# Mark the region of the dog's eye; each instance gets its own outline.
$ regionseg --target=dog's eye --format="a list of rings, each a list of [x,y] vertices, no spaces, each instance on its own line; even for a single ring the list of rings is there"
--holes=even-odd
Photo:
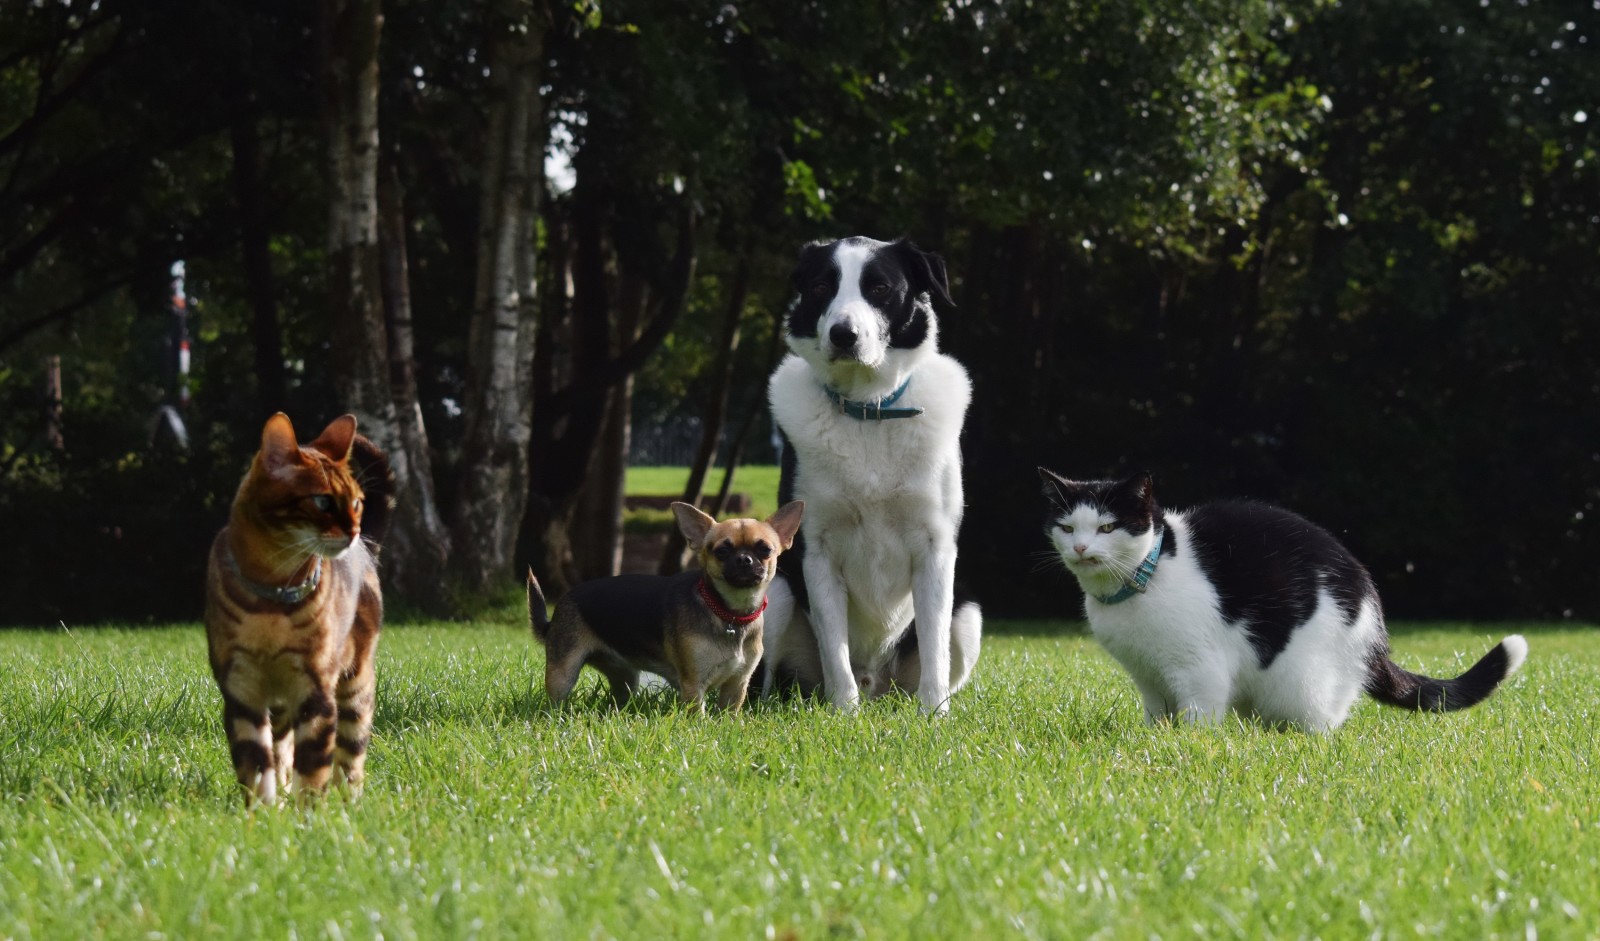
[[[1113,524],[1107,523],[1109,524],[1103,524],[1098,527],[1098,532],[1102,534],[1110,534],[1115,528]]]
[[[732,547],[731,543],[725,542],[715,547],[712,551],[714,556],[720,559],[726,559],[732,552]]]
[[[868,294],[873,297],[882,297],[889,293],[890,289],[888,284],[884,283],[878,283],[869,287]]]
[[[813,283],[810,287],[810,292],[815,295],[820,296],[826,295],[831,291],[832,287],[830,281],[822,280]]]
[[[764,541],[758,541],[753,548],[753,552],[756,557],[761,560],[765,560],[771,556],[772,552],[771,548]]]
[[[332,510],[334,503],[333,498],[329,495],[314,495],[309,498],[314,507],[321,512],[328,512]]]

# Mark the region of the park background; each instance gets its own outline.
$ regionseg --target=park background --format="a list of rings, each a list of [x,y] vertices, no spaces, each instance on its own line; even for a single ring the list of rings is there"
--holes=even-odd
[[[972,372],[961,574],[996,616],[1075,616],[1075,591],[1059,573],[1033,571],[1040,515],[1034,465],[1081,477],[1150,469],[1168,505],[1241,495],[1284,503],[1334,530],[1374,572],[1391,614],[1407,618],[1594,620],[1600,613],[1600,310],[1600,62],[1592,3],[1496,0],[1359,2],[797,2],[349,0],[283,3],[100,1],[0,4],[0,595],[0,623],[41,624],[197,618],[205,554],[269,413],[288,411],[305,439],[347,409],[395,459],[402,491],[383,566],[392,606],[435,616],[468,616],[505,597],[528,562],[552,589],[616,569],[624,533],[621,493],[628,463],[660,463],[668,441],[694,466],[773,462],[764,393],[797,247],[814,238],[906,235],[947,257],[956,307],[941,311],[941,344]],[[688,485],[715,495],[715,471]]]

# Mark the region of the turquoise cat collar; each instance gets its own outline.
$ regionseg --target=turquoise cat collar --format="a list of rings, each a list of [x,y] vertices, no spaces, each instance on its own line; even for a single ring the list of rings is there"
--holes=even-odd
[[[1102,604],[1110,605],[1117,604],[1145,591],[1149,581],[1157,567],[1164,540],[1164,527],[1157,530],[1156,538],[1149,553],[1134,571],[1131,581],[1124,584],[1120,590],[1109,596],[1094,595]]]
[[[879,421],[893,419],[916,417],[924,413],[925,409],[921,407],[891,407],[906,393],[910,380],[909,376],[901,385],[888,396],[871,403],[845,399],[839,392],[827,386],[823,386],[823,390],[832,403],[845,414],[858,420],[868,420]]]
[[[263,599],[287,606],[299,604],[315,592],[319,584],[322,571],[322,557],[314,555],[314,565],[310,576],[304,581],[295,585],[278,587],[259,584],[244,576],[232,552],[226,553],[230,569],[239,582],[253,594]]]

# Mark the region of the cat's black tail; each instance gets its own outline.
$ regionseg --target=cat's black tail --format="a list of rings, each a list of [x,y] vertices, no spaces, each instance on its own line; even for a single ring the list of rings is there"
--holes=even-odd
[[[1369,673],[1365,688],[1367,693],[1381,703],[1417,711],[1451,711],[1468,708],[1487,698],[1505,679],[1520,668],[1527,654],[1527,642],[1521,635],[1512,635],[1505,638],[1463,674],[1453,679],[1440,680],[1406,671],[1391,660],[1386,645],[1374,651],[1369,661]]]
[[[544,642],[548,636],[550,623],[546,601],[538,582],[530,567],[527,577],[527,602],[530,625],[536,638]]]
[[[353,439],[350,457],[353,475],[363,491],[362,534],[370,548],[376,549],[384,540],[395,503],[397,484],[395,476],[386,455],[373,442],[358,434]]]

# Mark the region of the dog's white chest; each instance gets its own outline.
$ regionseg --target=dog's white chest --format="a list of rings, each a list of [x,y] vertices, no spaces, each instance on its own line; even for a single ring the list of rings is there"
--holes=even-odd
[[[775,373],[771,389],[774,416],[795,453],[794,498],[806,501],[804,532],[808,549],[844,583],[848,600],[852,647],[862,646],[858,654],[868,654],[897,637],[912,619],[912,581],[916,568],[931,551],[951,551],[962,512],[959,435],[970,391],[965,371],[952,360],[935,355],[921,366],[901,404],[925,408],[920,416],[886,420],[860,420],[843,413],[826,398],[808,366],[793,357]]]

